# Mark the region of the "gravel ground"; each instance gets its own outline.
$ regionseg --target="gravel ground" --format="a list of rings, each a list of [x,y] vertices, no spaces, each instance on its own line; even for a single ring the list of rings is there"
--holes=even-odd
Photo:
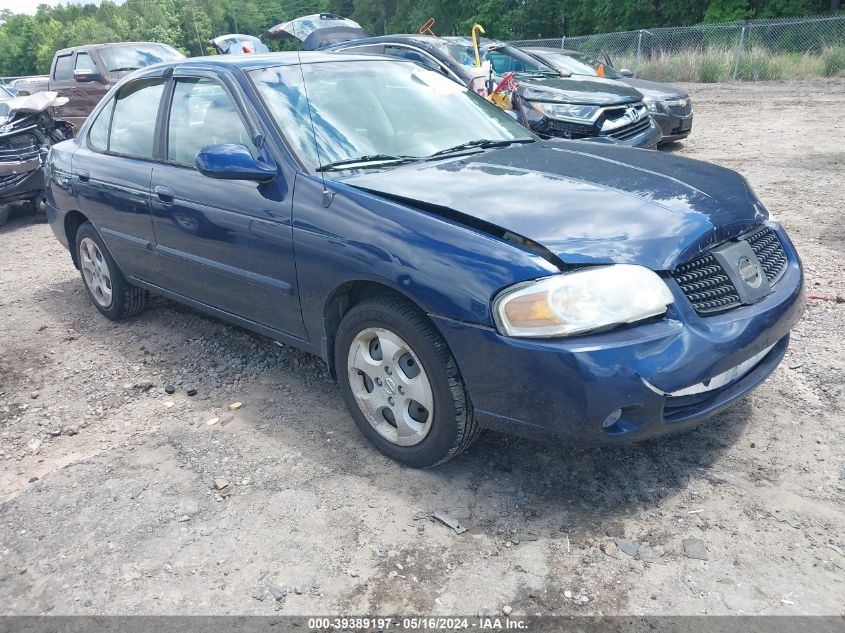
[[[45,223],[32,216],[18,216],[0,231],[0,531],[0,614],[119,614],[500,613],[506,604],[517,614],[841,614],[845,611],[845,523],[844,390],[845,290],[845,153],[836,119],[845,106],[845,81],[688,87],[697,105],[694,135],[669,150],[734,168],[745,174],[774,215],[787,226],[806,264],[809,294],[829,300],[810,299],[787,356],[775,374],[748,398],[693,432],[622,448],[581,450],[488,434],[464,456],[436,470],[414,471],[383,458],[358,435],[321,361],[158,298],[143,315],[118,325],[103,319],[88,302],[78,274]],[[428,517],[435,512],[447,513],[468,528],[461,535]]]

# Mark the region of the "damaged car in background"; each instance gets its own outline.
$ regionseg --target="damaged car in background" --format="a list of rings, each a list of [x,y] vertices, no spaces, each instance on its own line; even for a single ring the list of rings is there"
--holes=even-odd
[[[9,204],[23,202],[38,210],[43,209],[44,177],[43,167],[52,144],[73,138],[73,126],[66,121],[53,118],[50,109],[66,104],[67,98],[58,96],[56,92],[40,92],[30,96],[14,97],[4,90],[0,97],[0,224],[5,223],[9,213]]]
[[[653,119],[661,128],[663,137],[660,144],[665,144],[685,139],[691,133],[693,121],[693,105],[689,94],[683,90],[672,85],[634,78],[631,71],[623,68],[617,71],[610,62],[609,56],[602,62],[581,52],[562,49],[535,47],[529,47],[522,50],[544,63],[556,69],[564,76],[602,77],[622,82],[638,90],[644,97],[644,101]]]
[[[305,16],[274,26],[261,36],[265,39],[300,40],[304,50],[318,50],[391,56],[412,61],[437,72],[488,97],[526,127],[546,137],[595,139],[634,147],[655,148],[661,140],[661,131],[652,119],[641,94],[637,89],[618,81],[593,77],[562,76],[560,72],[526,53],[503,42],[484,38],[478,39],[476,31],[484,32],[477,24],[473,29],[474,37],[458,36],[437,37],[431,34],[398,34],[372,37],[353,20],[328,13]],[[507,98],[497,100],[497,94],[504,87]]]

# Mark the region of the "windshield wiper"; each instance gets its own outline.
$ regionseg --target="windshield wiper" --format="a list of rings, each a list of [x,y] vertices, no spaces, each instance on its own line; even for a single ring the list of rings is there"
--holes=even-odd
[[[123,67],[112,69],[111,68],[110,72],[118,72],[129,71],[133,71],[140,68],[139,66],[125,66],[127,67]]]
[[[485,149],[508,146],[512,144],[523,143],[533,143],[535,139],[527,139],[496,140],[484,139],[480,139],[471,141],[464,143],[438,151],[425,158],[433,158],[471,149]]]
[[[318,167],[316,171],[328,171],[345,168],[351,165],[361,164],[362,168],[371,168],[380,166],[385,163],[394,164],[404,163],[419,160],[419,158],[410,156],[385,154],[375,154],[373,155],[368,155],[332,162]]]
[[[550,77],[557,77],[561,75],[561,73],[557,71],[553,70],[545,70],[538,69],[534,70],[527,70],[516,73],[519,75],[533,76]]]

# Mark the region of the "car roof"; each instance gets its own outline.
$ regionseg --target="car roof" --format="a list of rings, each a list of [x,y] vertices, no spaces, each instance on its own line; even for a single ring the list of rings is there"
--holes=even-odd
[[[60,55],[72,53],[76,51],[87,51],[114,47],[118,47],[144,45],[155,45],[172,47],[171,46],[160,42],[142,41],[138,41],[136,42],[119,42],[92,44],[87,44],[65,48],[57,51],[55,55]]]
[[[544,52],[553,53],[572,54],[576,54],[587,55],[579,51],[569,49],[565,49],[550,47],[519,47],[523,50],[531,52],[536,52],[540,53]]]
[[[330,49],[369,44],[399,42],[411,42],[420,45],[435,44],[439,41],[444,41],[450,43],[455,43],[467,46],[473,46],[472,38],[467,36],[452,36],[434,37],[424,34],[392,34],[345,41],[332,45]],[[482,46],[489,46],[491,45],[502,46],[507,43],[486,38],[480,38],[478,43]]]
[[[391,56],[313,51],[294,51],[257,54],[235,55],[217,55],[188,58],[157,63],[138,70],[133,76],[140,77],[150,74],[155,74],[166,68],[182,68],[195,70],[224,69],[239,68],[245,71],[265,68],[273,66],[333,62],[343,62],[362,61],[366,62],[381,61],[387,61],[399,63],[414,63]]]
[[[340,48],[347,45],[372,44],[375,43],[386,43],[406,41],[410,41],[422,44],[436,40],[429,35],[417,34],[391,34],[389,35],[375,36],[334,43],[330,48]]]

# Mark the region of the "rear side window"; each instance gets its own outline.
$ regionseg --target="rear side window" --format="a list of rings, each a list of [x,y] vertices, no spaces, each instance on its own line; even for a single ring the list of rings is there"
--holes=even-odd
[[[126,85],[117,96],[114,103],[108,143],[108,151],[140,158],[152,158],[157,115],[163,88],[163,80],[139,80]]]
[[[341,52],[356,54],[384,54],[384,45],[365,45],[363,46],[357,46],[341,49],[338,51]]]
[[[187,166],[193,166],[198,152],[205,146],[226,143],[240,144],[251,148],[250,136],[232,99],[222,86],[209,79],[180,79],[175,84],[168,127],[167,156],[168,160]]]
[[[88,139],[90,146],[95,149],[102,151],[108,151],[108,143],[109,131],[115,99],[111,99],[107,105],[99,112],[90,129]]]
[[[90,54],[84,52],[78,54],[76,60],[74,67],[75,71],[96,71],[96,66]]]
[[[55,68],[54,79],[59,80],[68,80],[73,78],[73,55],[69,54],[57,58]]]
[[[420,64],[432,70],[443,72],[440,66],[434,59],[423,53],[412,49],[399,46],[385,46],[384,54],[409,60]]]

